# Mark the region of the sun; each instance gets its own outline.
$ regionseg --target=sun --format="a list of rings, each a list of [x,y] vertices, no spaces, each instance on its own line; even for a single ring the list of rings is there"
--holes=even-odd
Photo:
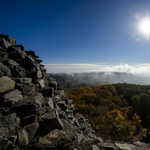
[[[140,31],[141,33],[142,31],[142,34],[146,35],[147,38],[149,38],[150,34],[150,18],[145,18],[143,19],[139,22],[138,27]]]

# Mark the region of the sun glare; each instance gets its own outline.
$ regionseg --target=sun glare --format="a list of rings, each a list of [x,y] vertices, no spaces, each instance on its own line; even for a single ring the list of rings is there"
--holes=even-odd
[[[145,35],[146,35],[148,39],[150,35],[150,18],[146,18],[144,19],[143,19],[139,22],[138,27],[141,32]]]

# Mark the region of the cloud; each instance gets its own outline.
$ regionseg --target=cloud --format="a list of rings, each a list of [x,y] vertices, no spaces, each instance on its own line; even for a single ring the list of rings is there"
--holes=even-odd
[[[134,65],[122,64],[115,65],[99,64],[44,64],[46,69],[47,69],[47,73],[75,73],[92,72],[123,72],[135,74],[141,76],[150,76],[150,64],[138,64]]]

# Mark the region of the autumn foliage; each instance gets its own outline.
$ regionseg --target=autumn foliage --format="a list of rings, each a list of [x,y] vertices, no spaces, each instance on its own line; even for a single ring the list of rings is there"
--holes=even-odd
[[[116,90],[114,86],[109,84],[107,85],[98,86],[90,87],[86,87],[78,88],[74,89],[67,93],[67,95],[70,99],[74,100],[75,107],[77,107],[79,112],[80,113],[84,115],[89,121],[92,126],[96,132],[97,136],[101,136],[104,140],[109,139],[115,140],[132,141],[139,138],[139,134],[140,136],[145,130],[142,128],[141,123],[140,116],[135,113],[133,107],[129,105],[122,95],[118,95]]]

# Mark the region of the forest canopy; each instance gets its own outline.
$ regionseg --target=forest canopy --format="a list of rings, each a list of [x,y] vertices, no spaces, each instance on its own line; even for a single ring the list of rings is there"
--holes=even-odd
[[[78,112],[82,114],[87,118],[97,134],[97,136],[101,136],[104,140],[108,139],[115,140],[129,141],[140,140],[141,136],[145,133],[146,129],[150,126],[150,111],[149,113],[150,105],[150,86],[145,86],[132,84],[122,83],[116,84],[108,84],[99,86],[83,87],[74,89],[68,92],[67,95],[70,99],[74,100],[75,107],[78,107]]]

